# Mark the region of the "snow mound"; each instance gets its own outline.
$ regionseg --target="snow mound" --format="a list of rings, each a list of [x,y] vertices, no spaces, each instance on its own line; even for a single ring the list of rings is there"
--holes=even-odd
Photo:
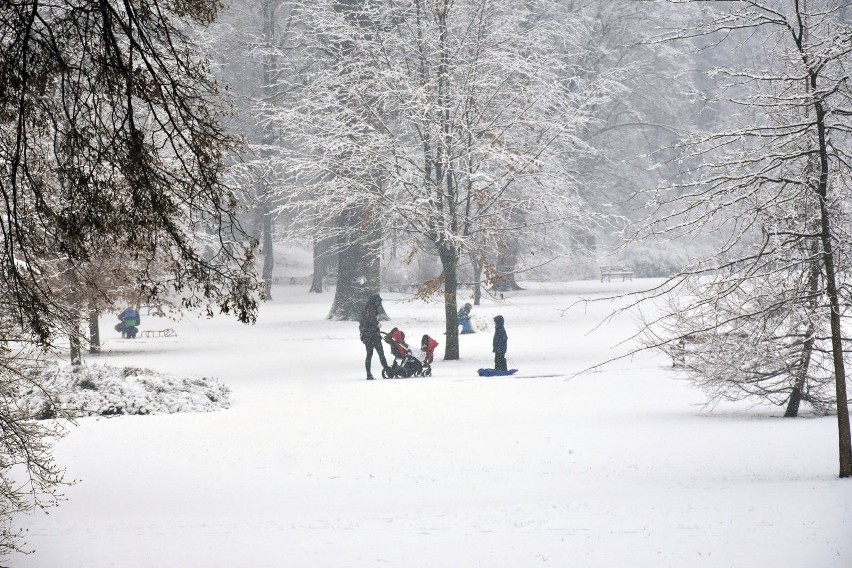
[[[31,386],[22,390],[19,404],[36,418],[45,419],[61,416],[71,417],[164,414],[182,412],[208,412],[229,408],[229,389],[216,379],[203,377],[182,377],[135,367],[115,367],[106,365],[78,366],[53,364],[42,370],[38,379],[32,382],[42,388]]]
[[[489,330],[491,326],[488,317],[484,315],[480,314],[476,314],[471,317],[471,321],[475,330],[479,332],[484,332]]]

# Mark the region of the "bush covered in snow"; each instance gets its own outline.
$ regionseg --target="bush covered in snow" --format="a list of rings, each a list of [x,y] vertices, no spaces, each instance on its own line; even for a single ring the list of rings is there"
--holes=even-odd
[[[77,366],[53,364],[40,371],[41,377],[31,383],[41,385],[40,389],[30,386],[20,392],[20,404],[28,409],[36,418],[47,419],[59,416],[72,417],[142,414],[161,414],[181,412],[205,412],[223,409],[229,406],[229,389],[215,379],[202,377],[180,377],[135,367],[114,367],[105,365]]]
[[[626,259],[623,263],[634,271],[635,277],[669,277],[676,274],[685,268],[689,261],[688,248],[684,244],[669,242],[656,242],[649,244],[633,244],[624,255]]]

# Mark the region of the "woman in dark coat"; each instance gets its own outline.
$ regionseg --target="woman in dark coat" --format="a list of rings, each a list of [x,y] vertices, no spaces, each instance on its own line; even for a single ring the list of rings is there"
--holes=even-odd
[[[365,364],[368,380],[373,380],[374,378],[371,373],[371,362],[374,350],[377,352],[383,368],[387,370],[388,366],[383,349],[378,316],[381,307],[382,299],[378,294],[374,294],[369,298],[364,307],[359,323],[360,338],[366,348],[366,357]]]
[[[503,316],[499,315],[494,318],[495,328],[493,340],[493,351],[495,355],[495,369],[498,370],[507,371],[507,366],[506,357],[508,337],[504,327],[504,320]]]

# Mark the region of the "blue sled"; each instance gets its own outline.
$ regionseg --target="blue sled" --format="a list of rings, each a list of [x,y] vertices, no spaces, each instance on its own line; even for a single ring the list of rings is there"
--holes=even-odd
[[[482,368],[478,370],[479,376],[489,377],[496,376],[504,376],[511,375],[517,372],[519,369],[510,369],[505,371],[488,368]]]

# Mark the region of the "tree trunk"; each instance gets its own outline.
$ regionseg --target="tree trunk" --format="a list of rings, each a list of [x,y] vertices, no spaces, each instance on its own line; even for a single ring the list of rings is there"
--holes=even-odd
[[[273,218],[270,202],[270,189],[267,181],[261,181],[259,189],[260,193],[258,206],[260,210],[262,221],[262,231],[263,253],[264,259],[261,278],[263,282],[263,300],[272,300],[271,293],[274,267]],[[277,27],[276,14],[277,2],[267,0],[262,4],[263,16],[263,34],[262,39],[266,52],[262,60],[262,89],[265,97],[271,97],[275,95],[278,89],[273,81],[275,62],[274,49],[276,45],[276,31]],[[263,142],[270,145],[276,144],[276,137],[271,131],[267,129]],[[269,155],[264,149],[263,154]]]
[[[806,337],[802,349],[802,359],[801,366],[789,399],[784,416],[785,417],[797,417],[803,392],[807,379],[809,367],[815,339],[813,326],[812,324],[807,328]]]
[[[802,396],[802,387],[798,380],[791,392],[790,398],[786,407],[784,417],[797,417],[798,415],[800,405]]]
[[[268,189],[264,188],[260,204],[262,219],[263,243],[263,251],[264,259],[262,272],[263,288],[263,296],[265,300],[272,300],[272,296],[271,292],[274,266],[274,250],[272,228],[273,230],[273,218],[268,199]]]
[[[311,286],[309,290],[310,293],[324,293],[324,280],[328,273],[331,265],[336,239],[327,237],[325,238],[314,239],[313,252],[313,273]]]
[[[806,328],[805,339],[803,343],[800,367],[783,417],[797,417],[808,376],[808,372],[815,340],[813,323],[809,322]],[[811,315],[817,310],[816,299],[819,292],[820,263],[812,262],[810,266],[809,283],[810,299],[807,303]],[[812,157],[806,167],[806,176],[809,180],[820,166],[818,157]],[[803,20],[802,46],[807,42],[809,27],[807,15]],[[819,242],[812,240],[811,258],[819,258]],[[809,91],[809,82],[805,80],[805,91]],[[805,113],[806,117],[810,115],[810,111],[806,108]],[[802,7],[807,10],[806,0]]]
[[[820,167],[818,189],[820,209],[822,252],[826,289],[830,310],[831,335],[832,351],[835,375],[836,397],[838,425],[839,460],[839,477],[844,478],[852,476],[852,436],[850,430],[848,402],[844,359],[843,355],[841,313],[834,260],[831,223],[831,215],[828,202],[828,182],[829,160],[825,129],[825,112],[819,100],[814,103],[819,147]],[[813,92],[817,92],[817,84],[816,75],[811,74],[811,85]]]
[[[82,349],[81,345],[82,343],[80,334],[78,328],[75,332],[72,325],[69,335],[70,355],[70,360],[71,364],[77,366],[82,364]],[[79,324],[80,319],[79,314],[71,314],[71,324],[75,323]]]
[[[482,293],[482,268],[478,258],[477,254],[471,252],[470,256],[473,269],[473,304],[478,307],[481,303]]]
[[[99,329],[99,314],[95,308],[90,308],[89,313],[89,353],[100,353],[101,347]]]
[[[338,272],[334,301],[327,319],[356,322],[360,317],[364,304],[371,294],[379,293],[379,264],[376,260],[375,250],[378,244],[369,242],[375,237],[375,231],[369,228],[372,222],[369,213],[362,208],[350,207],[341,214],[338,220],[339,236]],[[388,318],[383,311],[380,316],[383,320]]]
[[[70,292],[69,297],[68,330],[70,353],[70,361],[72,365],[82,365],[82,341],[80,325],[81,321],[81,305],[79,288],[79,284],[75,270],[69,267],[69,288]]]
[[[444,280],[444,295],[446,330],[446,339],[444,360],[456,360],[460,359],[459,340],[458,308],[457,301],[458,279],[457,269],[458,265],[458,256],[453,250],[439,244],[438,248],[443,270]]]
[[[369,212],[364,229],[366,236],[366,244],[365,242],[366,254],[363,263],[363,269],[367,284],[368,289],[377,293],[381,290],[381,257],[382,235],[381,229],[376,212]]]
[[[517,291],[523,289],[517,284],[514,271],[515,267],[514,263],[505,258],[498,260],[497,269],[497,276],[491,290],[500,292],[507,291]]]
[[[784,417],[797,417],[802,397],[808,377],[809,368],[815,341],[815,331],[813,323],[809,322],[806,328],[805,339],[802,347],[801,366],[789,399]],[[810,265],[809,283],[810,299],[807,303],[810,313],[815,314],[818,308],[817,299],[819,292],[820,264],[814,260]],[[812,258],[819,258],[819,242],[813,239],[810,244],[810,251]]]
[[[497,277],[493,285],[493,290],[498,291],[515,291],[523,289],[516,283],[515,274],[519,253],[517,240],[513,238],[498,240],[498,246],[496,268]]]

